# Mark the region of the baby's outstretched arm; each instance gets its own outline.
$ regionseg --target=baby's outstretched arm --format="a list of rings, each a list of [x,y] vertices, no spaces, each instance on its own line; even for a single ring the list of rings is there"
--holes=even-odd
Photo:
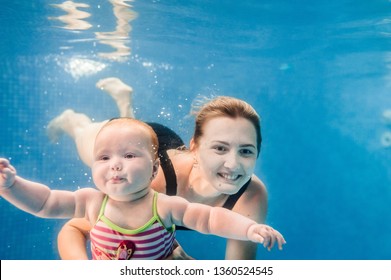
[[[72,217],[75,215],[76,205],[76,198],[74,192],[55,190],[50,190],[50,188],[45,185],[24,179],[16,175],[16,169],[11,165],[7,159],[0,158],[0,193],[2,197],[20,209],[24,211],[40,217],[53,218],[61,218]]]
[[[227,238],[242,240],[248,240],[256,243],[260,243],[270,251],[274,246],[277,243],[279,249],[282,250],[282,246],[286,243],[284,238],[280,233],[269,226],[264,224],[257,224],[256,222],[237,213],[220,207],[210,207],[203,209],[204,207],[195,205],[197,209],[192,209],[191,212],[186,214],[188,220],[192,215],[193,217],[189,219],[196,218],[195,215],[201,218],[200,213],[205,212],[205,216],[204,219],[207,219],[209,224],[210,233],[226,237]],[[209,211],[209,217],[206,216]]]
[[[278,248],[281,250],[285,240],[281,234],[269,226],[262,224],[258,224],[254,221],[239,214],[221,207],[211,207],[206,205],[195,203],[191,203],[179,197],[168,197],[160,195],[163,206],[163,212],[168,209],[171,214],[172,221],[176,224],[185,226],[205,234],[212,234],[231,239],[246,240],[258,243],[261,243],[270,251],[277,242]]]
[[[50,193],[49,188],[43,185],[33,182],[28,181],[16,175],[16,169],[11,165],[7,159],[1,158],[0,161],[0,192],[3,197],[8,201],[17,207],[27,212],[34,214],[38,213],[42,208],[46,201]]]

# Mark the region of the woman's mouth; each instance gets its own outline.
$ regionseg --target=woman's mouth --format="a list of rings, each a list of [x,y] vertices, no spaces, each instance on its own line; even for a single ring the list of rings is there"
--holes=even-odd
[[[218,173],[218,175],[227,181],[237,181],[238,179],[242,177],[242,175],[236,174],[219,173]]]

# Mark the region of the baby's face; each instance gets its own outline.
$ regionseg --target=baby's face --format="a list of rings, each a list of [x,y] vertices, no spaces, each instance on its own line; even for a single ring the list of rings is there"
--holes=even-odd
[[[112,198],[118,200],[125,201],[130,198],[133,194],[149,188],[156,161],[153,156],[151,137],[145,129],[136,125],[131,125],[112,124],[102,129],[95,140],[94,153],[94,159],[92,167],[92,174],[94,182],[98,189]]]

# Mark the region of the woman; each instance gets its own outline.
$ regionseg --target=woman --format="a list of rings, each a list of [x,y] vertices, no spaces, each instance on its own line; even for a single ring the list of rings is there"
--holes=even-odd
[[[159,153],[161,164],[157,176],[152,182],[152,186],[156,191],[168,194],[181,196],[191,202],[195,202],[213,206],[221,206],[243,215],[259,223],[265,223],[267,208],[267,194],[265,186],[253,173],[260,149],[261,143],[260,119],[257,113],[250,105],[243,101],[235,98],[220,96],[202,105],[196,112],[195,131],[190,143],[189,150],[185,149],[182,141],[174,132],[163,126],[155,124],[150,124],[158,134],[160,148]],[[80,156],[86,164],[90,165],[92,153],[91,149],[94,132],[106,122],[93,123],[84,115],[68,110],[52,121],[48,127],[51,132],[64,130],[75,140]],[[64,259],[88,259],[85,244],[90,226],[88,222],[82,219],[73,219],[66,224],[61,231],[58,238],[58,245],[60,256]],[[227,240],[225,259],[256,259],[257,245],[248,241]],[[177,250],[173,258],[189,258],[182,250]],[[108,91],[106,87],[100,86]]]

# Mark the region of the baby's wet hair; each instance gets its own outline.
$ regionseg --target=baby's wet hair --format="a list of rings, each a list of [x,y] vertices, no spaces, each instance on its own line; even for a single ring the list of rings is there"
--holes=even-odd
[[[97,136],[99,135],[100,131],[101,131],[106,127],[113,124],[113,122],[118,122],[124,124],[125,124],[126,121],[128,124],[132,123],[139,126],[144,128],[149,134],[151,139],[152,145],[152,146],[151,150],[154,156],[154,160],[158,158],[158,153],[159,145],[158,138],[155,132],[151,126],[144,122],[143,121],[128,117],[114,117],[110,119],[102,126],[102,127],[98,133]]]

